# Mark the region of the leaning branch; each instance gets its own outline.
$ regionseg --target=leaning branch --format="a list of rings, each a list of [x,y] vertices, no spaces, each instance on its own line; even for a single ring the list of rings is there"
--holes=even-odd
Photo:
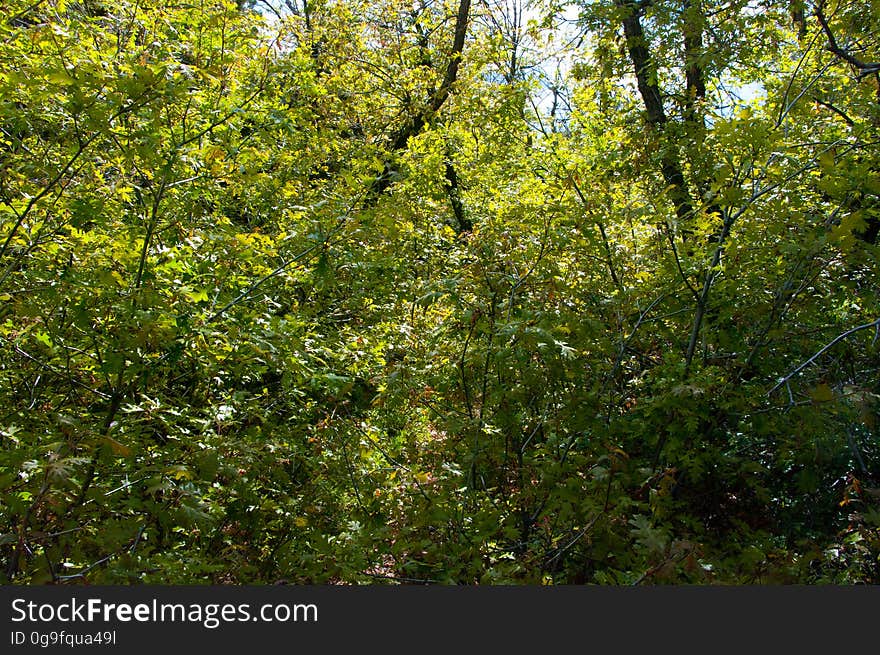
[[[221,317],[230,309],[248,299],[256,289],[269,280],[282,274],[293,265],[305,259],[326,247],[332,237],[342,230],[345,225],[350,212],[346,212],[337,222],[333,229],[328,233],[326,237],[318,241],[284,261],[276,268],[254,282],[206,319],[206,323],[212,323]]]
[[[810,357],[800,365],[785,376],[778,379],[777,384],[769,391],[767,395],[771,395],[780,387],[787,384],[795,376],[815,361],[828,350],[835,345],[853,334],[866,329],[873,328],[880,331],[880,317],[871,322],[853,328],[839,335]]]
[[[406,148],[410,139],[420,134],[430,120],[440,109],[449,97],[457,79],[467,32],[471,0],[461,0],[457,14],[452,47],[444,77],[439,87],[431,94],[424,109],[409,118],[391,137],[391,146],[388,160],[386,160],[383,171],[371,184],[367,198],[367,205],[374,205],[385,191],[390,187],[394,179],[394,172],[391,158],[393,154]]]
[[[838,57],[859,70],[858,80],[868,75],[876,73],[880,73],[880,62],[873,63],[863,62],[846,49],[839,46],[832,30],[831,30],[824,13],[824,2],[818,2],[815,11],[815,15],[820,25],[828,40],[828,44],[827,49]]]

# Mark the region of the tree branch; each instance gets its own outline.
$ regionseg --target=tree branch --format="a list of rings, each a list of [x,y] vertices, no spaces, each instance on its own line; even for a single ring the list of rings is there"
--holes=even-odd
[[[771,395],[779,388],[783,385],[787,385],[790,380],[812,363],[833,346],[857,332],[871,328],[880,329],[880,317],[872,322],[861,325],[851,329],[839,335],[815,353],[800,365],[785,376],[779,379],[774,387],[768,391],[767,396]]]
[[[410,139],[420,134],[429,121],[440,109],[451,94],[452,88],[457,79],[467,31],[471,0],[460,0],[456,21],[452,48],[444,77],[439,87],[428,100],[427,105],[422,111],[411,117],[392,135],[389,157],[385,162],[383,172],[372,182],[366,201],[368,206],[374,205],[385,191],[391,186],[394,180],[394,171],[391,155],[405,149]]]
[[[873,73],[880,73],[880,62],[876,63],[872,63],[864,62],[854,56],[847,50],[839,46],[832,30],[831,30],[824,13],[824,0],[817,3],[814,13],[820,25],[828,40],[828,44],[827,49],[841,59],[852,65],[860,71],[858,78],[860,80],[864,77]]]

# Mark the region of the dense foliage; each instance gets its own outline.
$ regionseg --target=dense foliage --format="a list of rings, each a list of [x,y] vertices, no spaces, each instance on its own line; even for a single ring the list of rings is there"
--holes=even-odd
[[[303,0],[280,3],[5,0],[0,33],[0,542],[6,580],[21,583],[346,583],[434,581],[444,583],[880,583],[880,307],[877,276],[880,217],[880,5],[874,0],[534,0]]]

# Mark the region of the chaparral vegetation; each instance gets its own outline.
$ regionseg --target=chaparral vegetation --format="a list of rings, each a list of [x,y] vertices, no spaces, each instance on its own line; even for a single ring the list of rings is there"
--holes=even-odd
[[[23,584],[250,583],[675,584],[880,583],[880,248],[880,3],[876,0],[285,0],[3,0],[0,32],[0,580]]]

